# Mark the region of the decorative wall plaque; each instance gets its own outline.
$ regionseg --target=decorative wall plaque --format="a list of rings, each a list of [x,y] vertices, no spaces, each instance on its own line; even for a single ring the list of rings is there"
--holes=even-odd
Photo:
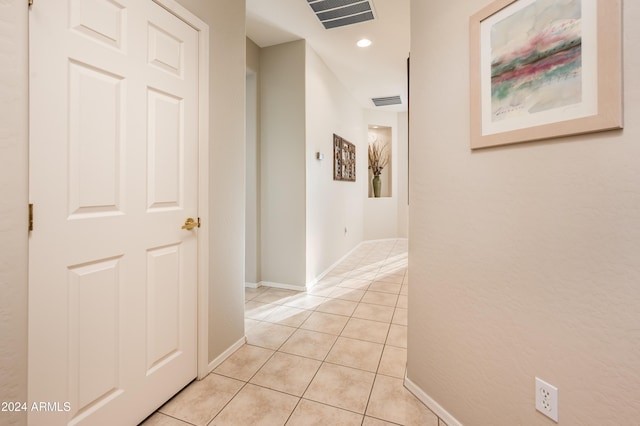
[[[333,135],[334,143],[334,180],[351,181],[356,181],[356,146],[335,134]]]

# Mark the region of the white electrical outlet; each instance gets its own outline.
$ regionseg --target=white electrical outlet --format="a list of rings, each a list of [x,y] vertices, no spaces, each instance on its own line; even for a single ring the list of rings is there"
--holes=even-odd
[[[536,377],[535,380],[536,404],[536,409],[556,422],[558,422],[558,389],[555,387]]]

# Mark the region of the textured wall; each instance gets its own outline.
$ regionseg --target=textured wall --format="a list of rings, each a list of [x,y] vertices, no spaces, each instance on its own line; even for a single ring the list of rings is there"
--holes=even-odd
[[[28,91],[27,47],[28,29],[27,2],[15,0],[0,1],[0,401],[26,401],[27,395],[27,284],[28,240],[27,231],[28,177]],[[26,413],[0,412],[0,424],[8,426],[26,424]]]
[[[469,148],[468,18],[486,3],[473,0],[412,0],[411,93],[411,198],[410,215],[408,377],[464,425],[547,425],[551,422],[534,409],[534,375],[558,387],[560,425],[637,425],[640,414],[640,216],[640,96],[640,2],[624,1],[625,130],[600,133],[471,152]]]

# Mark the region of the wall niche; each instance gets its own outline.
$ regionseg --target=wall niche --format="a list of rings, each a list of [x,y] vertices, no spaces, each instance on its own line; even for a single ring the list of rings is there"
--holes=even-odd
[[[387,126],[368,125],[368,166],[368,198],[385,198],[392,197],[392,128]],[[378,197],[375,193],[374,182],[375,174],[379,174],[380,190]]]

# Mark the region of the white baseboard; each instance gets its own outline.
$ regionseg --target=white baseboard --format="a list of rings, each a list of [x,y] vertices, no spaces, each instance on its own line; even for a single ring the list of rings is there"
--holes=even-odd
[[[406,237],[392,237],[390,238],[385,238],[370,240],[363,240],[363,243],[372,243],[389,241],[402,240],[408,240],[408,238]]]
[[[262,281],[257,285],[261,286],[277,288],[302,292],[307,290],[308,289],[304,286],[300,286],[289,284],[280,283],[264,281]]]
[[[423,403],[435,414],[445,422],[449,426],[461,426],[463,425],[432,398],[428,395],[405,375],[404,382],[404,386]]]
[[[210,373],[227,359],[231,355],[242,346],[246,343],[246,337],[243,337],[226,350],[216,358],[208,364],[208,372]]]
[[[253,288],[257,288],[261,286],[271,287],[297,291],[305,291],[310,289],[314,286],[343,261],[360,247],[365,244],[379,242],[398,240],[406,240],[408,239],[399,237],[397,238],[390,238],[374,240],[364,240],[359,243],[312,280],[308,282],[303,286],[288,284],[264,281],[257,283],[251,283],[245,282],[245,287]]]

